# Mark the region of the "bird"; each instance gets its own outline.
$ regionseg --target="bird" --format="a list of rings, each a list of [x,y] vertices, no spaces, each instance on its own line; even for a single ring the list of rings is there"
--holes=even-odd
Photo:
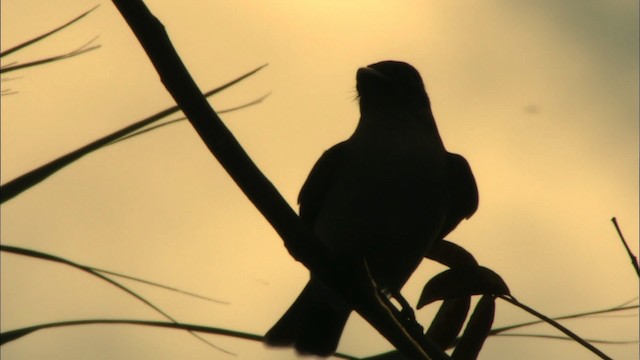
[[[382,293],[395,297],[432,246],[457,227],[462,220],[471,217],[478,208],[478,190],[471,168],[463,156],[447,151],[439,134],[431,108],[431,104],[419,72],[407,62],[386,60],[357,69],[356,79],[360,116],[356,129],[350,137],[325,151],[313,167],[299,194],[298,201],[301,221],[312,230],[321,244],[333,258],[359,257],[365,260],[373,280]],[[352,308],[330,288],[312,275],[307,284],[295,301],[280,319],[265,335],[265,343],[270,346],[293,347],[301,355],[329,356],[334,353]]]

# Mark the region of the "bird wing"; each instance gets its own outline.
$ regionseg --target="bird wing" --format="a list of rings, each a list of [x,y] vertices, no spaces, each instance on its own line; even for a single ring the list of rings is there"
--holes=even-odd
[[[447,158],[448,182],[449,191],[451,195],[451,207],[439,238],[443,238],[450,232],[464,219],[470,218],[478,208],[479,198],[477,186],[474,176],[468,163],[464,157],[458,154],[448,153]]]
[[[302,221],[312,227],[326,193],[331,183],[335,172],[343,158],[346,141],[343,141],[326,150],[313,167],[307,179],[302,187],[298,198],[298,202],[300,206],[300,216]]]

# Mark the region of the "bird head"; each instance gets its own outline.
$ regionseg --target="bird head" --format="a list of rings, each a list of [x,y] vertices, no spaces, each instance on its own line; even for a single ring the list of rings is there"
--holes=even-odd
[[[418,109],[422,111],[430,109],[430,103],[420,75],[416,69],[407,63],[396,61],[382,61],[359,69],[356,76],[357,82],[357,89],[360,100],[361,110],[374,110],[386,109],[394,111],[400,109]]]

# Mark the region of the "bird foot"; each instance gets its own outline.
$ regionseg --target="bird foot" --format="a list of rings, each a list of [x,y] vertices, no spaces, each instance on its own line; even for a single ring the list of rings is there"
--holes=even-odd
[[[398,292],[391,295],[401,306],[400,313],[401,317],[405,324],[411,326],[407,329],[414,333],[422,335],[424,328],[417,322],[414,311],[410,305],[404,297]]]

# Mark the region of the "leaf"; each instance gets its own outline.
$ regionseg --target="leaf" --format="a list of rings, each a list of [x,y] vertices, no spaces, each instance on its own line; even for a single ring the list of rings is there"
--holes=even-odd
[[[425,257],[438,262],[450,268],[479,266],[472,254],[462,247],[449,241],[443,239],[443,240],[436,242],[429,251]]]
[[[452,360],[475,360],[477,357],[485,341],[488,336],[493,322],[495,311],[495,298],[490,295],[485,295],[479,301],[461,338],[452,355]]]
[[[425,335],[438,345],[443,350],[448,349],[455,341],[466,319],[470,306],[470,296],[451,299],[447,299],[444,301]]]
[[[485,267],[479,266],[473,267],[465,267],[450,269],[443,272],[432,278],[424,287],[417,306],[418,309],[437,300],[450,299],[466,296],[481,294],[487,294],[500,295],[511,294],[506,284],[498,274]]]

